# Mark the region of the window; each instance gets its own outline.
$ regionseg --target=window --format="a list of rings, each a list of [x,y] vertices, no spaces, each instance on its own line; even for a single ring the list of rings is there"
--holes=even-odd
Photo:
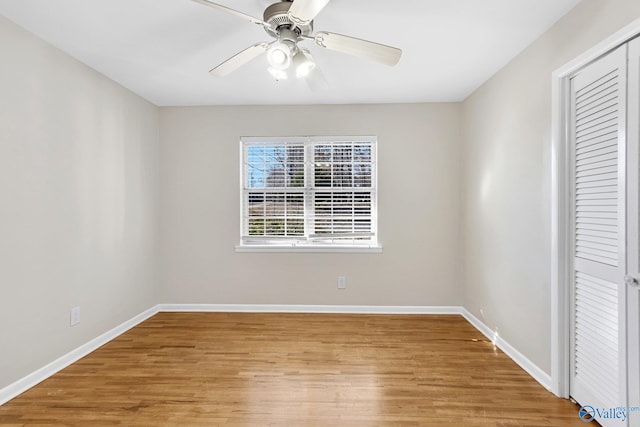
[[[346,249],[377,250],[376,185],[376,137],[298,137],[294,138],[241,138],[242,162],[241,242],[237,250],[266,249],[318,249],[337,250]]]

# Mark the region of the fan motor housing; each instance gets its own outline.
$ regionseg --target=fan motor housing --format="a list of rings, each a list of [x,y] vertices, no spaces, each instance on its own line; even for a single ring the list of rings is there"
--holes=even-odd
[[[285,0],[271,5],[264,10],[263,21],[271,25],[271,28],[265,27],[265,31],[273,37],[278,38],[280,29],[284,27],[287,28],[292,28],[294,24],[288,16],[288,12],[293,2]],[[298,26],[296,24],[294,30],[295,34],[307,36],[313,32],[313,20],[307,24]]]

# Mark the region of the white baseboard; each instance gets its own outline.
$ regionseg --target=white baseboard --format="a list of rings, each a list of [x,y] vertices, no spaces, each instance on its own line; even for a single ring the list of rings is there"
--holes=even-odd
[[[0,405],[5,403],[14,398],[73,363],[130,329],[152,316],[158,312],[158,307],[157,305],[140,314],[84,344],[41,368],[0,390]]]
[[[235,304],[159,304],[149,309],[30,374],[0,390],[0,406],[110,341],[140,323],[159,312],[244,312],[267,313],[324,313],[347,314],[450,314],[461,315],[545,388],[551,391],[551,377],[500,337],[492,330],[463,307],[459,306],[353,306],[331,305],[257,305]]]
[[[243,312],[266,313],[306,313],[361,314],[462,314],[464,309],[459,306],[358,306],[336,305],[264,305],[258,304],[254,305],[248,304],[160,304],[157,311],[164,312]]]
[[[465,319],[490,340],[501,350],[515,362],[532,377],[544,387],[548,390],[552,392],[552,380],[550,375],[545,372],[518,351],[485,324],[464,308],[462,314]]]

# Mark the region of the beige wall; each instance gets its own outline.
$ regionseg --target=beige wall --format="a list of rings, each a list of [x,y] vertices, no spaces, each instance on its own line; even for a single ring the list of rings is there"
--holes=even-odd
[[[640,16],[640,2],[636,0],[583,0],[579,5],[463,103],[464,131],[462,189],[462,224],[464,271],[464,306],[543,370],[550,374],[550,299],[550,251],[551,239],[550,222],[551,76],[552,72]]]
[[[353,305],[458,305],[462,302],[459,286],[459,143],[460,104],[389,105],[161,108],[161,150],[162,302],[179,303]],[[239,241],[239,141],[241,136],[313,135],[344,135],[378,135],[379,187],[379,240],[384,248],[384,254],[283,254],[235,253],[234,247]],[[336,282],[338,275],[347,275],[347,291],[337,291]]]
[[[156,304],[157,159],[158,117],[157,108],[4,19],[0,16],[0,50],[2,57],[0,68],[0,389],[28,374]],[[81,324],[69,328],[69,310],[75,306],[81,306]]]

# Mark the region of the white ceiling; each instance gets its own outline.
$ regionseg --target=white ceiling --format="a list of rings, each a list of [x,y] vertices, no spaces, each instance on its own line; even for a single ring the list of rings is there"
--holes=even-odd
[[[266,58],[260,57],[227,77],[221,78],[210,76],[208,70],[244,48],[261,41],[271,40],[262,27],[228,14],[188,0],[0,0],[1,14],[124,86],[159,106],[208,105],[321,104],[461,101],[465,98],[579,2],[579,0],[404,0],[333,0],[315,19],[315,29],[345,34],[401,48],[404,56],[395,68],[326,50],[306,41],[330,86],[327,90],[312,92],[303,82],[293,79],[276,83],[266,70]],[[260,18],[265,7],[277,0],[216,0],[221,4]]]

